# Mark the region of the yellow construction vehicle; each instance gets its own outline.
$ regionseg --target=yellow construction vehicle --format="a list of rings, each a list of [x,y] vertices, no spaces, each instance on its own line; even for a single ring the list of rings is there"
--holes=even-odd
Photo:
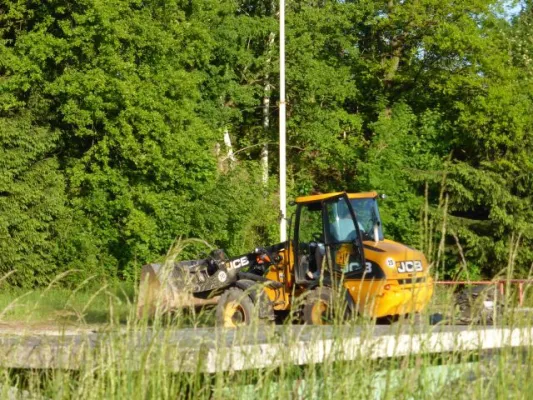
[[[429,302],[433,293],[433,281],[429,274],[426,258],[421,252],[399,243],[384,239],[377,201],[379,196],[376,192],[350,194],[340,192],[300,197],[295,200],[296,210],[291,223],[291,236],[288,241],[264,248],[258,248],[248,254],[229,259],[219,250],[206,259],[176,263],[169,282],[163,282],[159,264],[149,264],[143,268],[141,278],[143,282],[155,282],[157,287],[171,287],[176,298],[186,292],[190,301],[182,302],[179,306],[209,303],[217,303],[217,325],[229,327],[249,324],[255,316],[264,321],[273,321],[276,315],[294,311],[305,324],[327,324],[334,307],[335,299],[341,299],[343,316],[348,313],[363,315],[371,318],[392,317],[420,312]],[[164,309],[172,309],[173,305],[166,304]],[[141,300],[141,309],[147,302]]]

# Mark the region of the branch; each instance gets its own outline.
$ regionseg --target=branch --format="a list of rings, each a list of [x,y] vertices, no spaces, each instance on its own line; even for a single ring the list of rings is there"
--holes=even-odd
[[[262,142],[264,143],[260,143],[248,146],[240,149],[232,153],[234,155],[241,152],[255,147],[274,144],[275,145],[279,145],[279,142]],[[287,145],[286,146],[286,147],[296,149],[301,151],[305,151],[305,149],[297,146]],[[230,157],[228,156],[221,160],[222,162],[227,160]]]

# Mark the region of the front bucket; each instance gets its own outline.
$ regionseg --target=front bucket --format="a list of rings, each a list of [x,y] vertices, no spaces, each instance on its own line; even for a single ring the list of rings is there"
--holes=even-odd
[[[139,318],[155,316],[157,311],[164,313],[172,311],[181,308],[217,304],[219,296],[207,299],[195,297],[192,293],[192,290],[185,287],[178,288],[173,280],[176,275],[182,276],[179,263],[174,263],[171,270],[165,274],[163,270],[163,265],[155,263],[153,264],[148,264],[142,267],[137,308],[137,314]],[[182,286],[184,282],[180,280]]]

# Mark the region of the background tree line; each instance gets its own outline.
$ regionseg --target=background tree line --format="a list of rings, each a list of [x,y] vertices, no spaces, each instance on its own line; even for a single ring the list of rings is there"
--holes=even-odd
[[[141,265],[164,253],[176,236],[200,237],[236,255],[258,244],[277,242],[277,204],[278,4],[269,0],[1,0],[0,9],[0,273],[17,270],[10,283],[22,286],[44,285],[60,271],[77,268],[82,276],[95,274],[126,279],[134,278]],[[381,205],[386,235],[425,250],[441,275],[491,276],[511,264],[516,266],[515,275],[527,275],[532,264],[533,124],[533,41],[531,33],[533,6],[529,0],[518,4],[493,0],[386,0],[289,0],[287,6],[288,162],[291,197],[316,191],[375,189],[389,196]]]

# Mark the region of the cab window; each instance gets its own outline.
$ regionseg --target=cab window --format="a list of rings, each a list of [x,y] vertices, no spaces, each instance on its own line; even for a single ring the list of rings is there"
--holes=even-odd
[[[337,201],[328,203],[326,206],[327,221],[328,223],[326,231],[328,236],[327,239],[328,243],[340,243],[351,242],[356,239],[356,230],[352,216],[349,211],[347,203],[345,199],[342,198]]]
[[[322,219],[321,204],[311,204],[303,206],[302,207],[300,215],[299,228],[299,241],[301,242],[308,243],[312,241],[320,241],[322,234]]]

